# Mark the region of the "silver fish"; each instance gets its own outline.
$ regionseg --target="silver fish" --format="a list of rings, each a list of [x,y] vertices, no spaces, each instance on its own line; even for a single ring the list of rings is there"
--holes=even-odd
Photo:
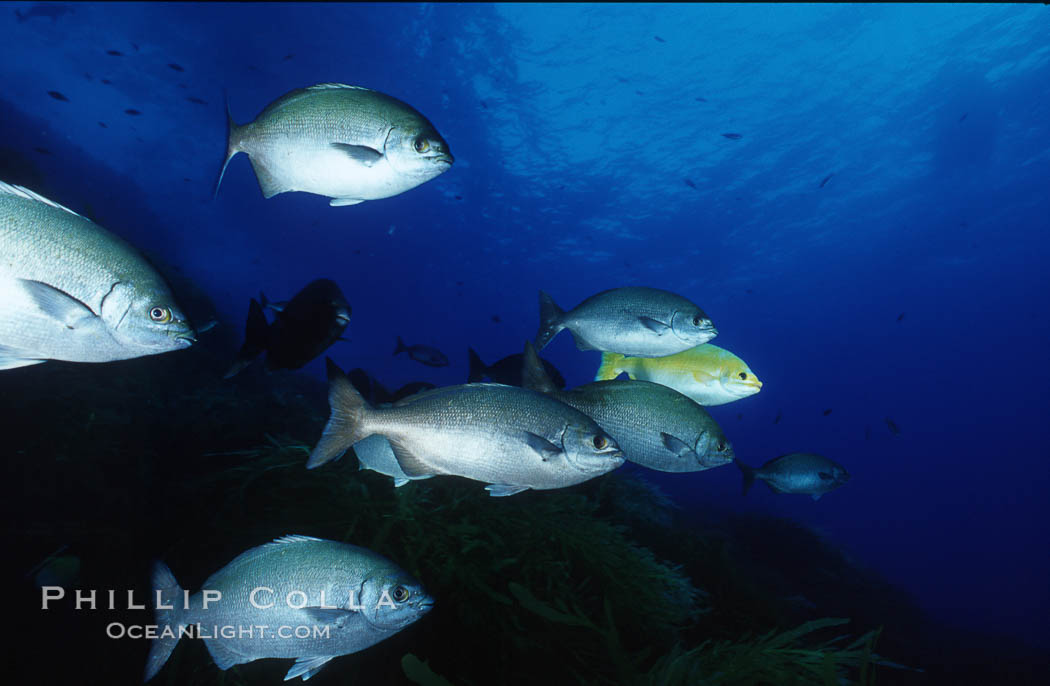
[[[617,443],[591,419],[572,407],[532,390],[496,384],[469,384],[423,391],[387,407],[371,407],[338,367],[328,359],[330,417],[319,442],[307,461],[307,468],[314,468],[337,457],[359,441],[377,433],[386,437],[406,478],[443,474],[456,475],[488,483],[487,489],[493,496],[507,496],[529,489],[556,489],[583,482],[619,467],[625,461]]]
[[[331,206],[344,206],[397,195],[417,186],[447,171],[454,161],[448,145],[430,122],[411,106],[392,97],[366,88],[327,82],[290,92],[266,107],[253,122],[238,126],[228,113],[228,137],[226,158],[215,189],[216,195],[229,161],[240,151],[248,154],[264,197],[269,198],[284,192],[301,191],[331,197]]]
[[[743,494],[746,494],[756,479],[764,481],[775,493],[807,494],[817,501],[823,494],[835,489],[847,482],[850,477],[849,473],[840,465],[829,459],[819,455],[807,453],[792,453],[772,459],[759,469],[755,469],[737,460],[736,463],[743,473]]]
[[[523,378],[525,387],[540,391],[577,409],[592,418],[617,441],[627,460],[651,469],[668,472],[694,472],[724,465],[734,460],[734,450],[719,426],[704,408],[688,397],[668,387],[651,382],[634,380],[607,380],[590,383],[565,391],[559,390],[547,375],[531,342],[525,346]]]
[[[332,658],[366,649],[412,624],[433,607],[433,601],[418,582],[392,562],[362,547],[294,534],[244,552],[205,581],[202,590],[186,599],[183,591],[166,565],[155,562],[152,578],[154,608],[159,637],[152,642],[145,670],[145,682],[160,671],[178,642],[184,627],[195,625],[220,670],[263,658],[297,658],[284,680],[301,676],[304,681],[318,673]],[[282,636],[280,627],[288,627]]]
[[[131,245],[80,215],[25,188],[0,182],[0,369],[9,369],[54,360],[82,362],[105,362],[162,353],[186,347],[195,342],[194,333],[162,277]]]
[[[674,354],[707,342],[717,336],[717,331],[703,310],[685,298],[667,291],[644,287],[625,287],[605,291],[590,297],[568,312],[559,308],[547,293],[540,291],[540,324],[535,343],[537,350],[542,350],[562,329],[568,329],[573,335],[579,350],[599,350],[641,357],[660,357]]]

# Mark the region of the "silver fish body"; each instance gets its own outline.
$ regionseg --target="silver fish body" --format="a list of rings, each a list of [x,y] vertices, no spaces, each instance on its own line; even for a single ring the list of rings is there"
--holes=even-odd
[[[331,658],[364,650],[410,625],[431,609],[433,602],[419,583],[394,563],[366,549],[343,543],[303,536],[287,536],[245,552],[210,577],[199,592],[184,601],[182,590],[164,563],[156,563],[153,575],[153,595],[157,626],[170,628],[174,634],[156,639],[151,646],[145,673],[146,682],[159,672],[179,640],[179,626],[199,624],[207,648],[220,669],[264,658],[297,658],[284,680],[300,676],[305,680],[317,673]],[[213,594],[206,607],[206,593]],[[279,627],[291,628],[281,634]]]
[[[537,350],[542,350],[558,332],[566,328],[572,333],[580,350],[597,350],[641,357],[660,357],[677,353],[707,342],[716,336],[717,332],[710,319],[702,309],[684,297],[664,290],[644,287],[625,287],[604,291],[588,298],[568,312],[561,310],[549,295],[540,291],[540,324],[535,343]]]
[[[575,409],[541,393],[521,388],[496,384],[466,384],[421,392],[387,407],[371,407],[354,388],[344,374],[328,360],[330,419],[306,466],[311,469],[337,457],[353,444],[376,433],[386,437],[403,473],[409,478],[431,475],[456,475],[491,484],[487,488],[492,495],[510,495],[528,489],[555,489],[577,484],[621,466],[624,458],[615,441],[590,418]]]
[[[687,472],[700,471],[724,465],[734,460],[734,451],[718,424],[704,408],[688,397],[668,387],[650,382],[625,379],[593,382],[568,390],[559,390],[547,374],[533,345],[528,342],[523,357],[523,380],[525,387],[545,393],[579,410],[593,419],[616,440],[627,460],[651,469],[668,472]]]
[[[825,493],[832,491],[847,482],[850,476],[846,469],[832,460],[816,454],[806,453],[792,453],[772,459],[757,470],[737,461],[737,465],[742,471],[744,480],[743,491],[745,495],[756,479],[764,481],[776,493],[806,494],[817,500]]]
[[[195,341],[194,333],[161,275],[130,244],[76,213],[25,188],[0,182],[0,370],[57,360],[81,362],[105,362],[156,354],[187,347]]]
[[[254,121],[238,126],[230,117],[226,159],[216,187],[216,193],[230,159],[240,151],[248,154],[265,199],[289,191],[302,191],[330,197],[332,206],[354,205],[364,201],[395,196],[428,181],[449,169],[454,161],[447,143],[425,117],[406,103],[374,90],[342,84],[326,83],[290,92],[266,107]]]

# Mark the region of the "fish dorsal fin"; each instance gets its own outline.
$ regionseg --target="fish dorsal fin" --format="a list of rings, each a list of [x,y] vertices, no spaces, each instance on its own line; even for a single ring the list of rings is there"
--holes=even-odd
[[[278,538],[271,542],[264,545],[271,547],[278,547],[290,544],[294,544],[306,542],[316,542],[323,541],[324,539],[303,535],[287,535]]]
[[[72,215],[81,218],[85,218],[79,214],[64,206],[26,188],[19,186],[13,185],[0,181],[0,194],[5,194],[14,196],[45,204],[52,207],[66,212]]]
[[[368,88],[338,83],[321,83],[306,88],[305,90],[311,91],[324,90],[330,90],[345,89],[367,91],[372,91]]]

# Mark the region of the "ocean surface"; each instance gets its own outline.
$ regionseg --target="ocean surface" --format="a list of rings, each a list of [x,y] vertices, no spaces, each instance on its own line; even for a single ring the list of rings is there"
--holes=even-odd
[[[150,562],[161,557],[190,590],[241,552],[289,533],[365,545],[407,568],[435,598],[435,610],[380,645],[330,662],[311,682],[417,684],[620,683],[871,683],[977,683],[1041,683],[1050,668],[1050,435],[1046,430],[1050,396],[1050,7],[1031,5],[828,5],[161,3],[0,4],[0,180],[30,188],[124,237],[158,266],[194,324],[218,323],[187,350],[104,364],[53,362],[0,372],[5,449],[5,599],[16,604],[11,659],[20,683],[140,683],[149,642],[105,635],[110,622],[150,624],[149,609],[42,609],[37,572],[62,557],[79,571],[60,586],[149,592]],[[250,297],[284,301],[321,276],[336,281],[353,309],[344,337],[324,353],[343,369],[362,368],[390,390],[418,380],[441,386],[466,383],[470,347],[488,364],[520,351],[537,333],[541,289],[567,309],[606,288],[647,285],[681,294],[701,306],[719,328],[714,343],[742,357],[763,382],[761,393],[710,409],[742,461],[756,467],[786,452],[819,452],[849,469],[851,481],[818,500],[756,486],[743,496],[736,466],[678,475],[630,465],[579,486],[490,499],[479,482],[448,476],[400,487],[345,458],[331,468],[302,468],[328,417],[323,354],[300,370],[267,372],[258,363],[230,381],[221,379],[242,341]],[[410,104],[435,125],[456,158],[450,170],[399,195],[342,208],[304,191],[264,199],[246,154],[234,157],[214,198],[225,149],[226,111],[242,125],[286,92],[325,82],[369,87]],[[272,658],[220,671],[198,641],[185,641],[154,683],[277,684],[292,663]],[[788,664],[761,676],[732,650],[760,637],[831,617],[852,621],[797,638],[824,675],[804,677]],[[543,352],[573,387],[592,381],[601,357],[561,333]],[[394,352],[398,337],[447,354],[449,365],[431,368]],[[871,648],[888,667],[845,655],[848,643],[882,627]],[[645,611],[638,587],[680,612]],[[674,673],[666,660],[690,651],[696,660]]]

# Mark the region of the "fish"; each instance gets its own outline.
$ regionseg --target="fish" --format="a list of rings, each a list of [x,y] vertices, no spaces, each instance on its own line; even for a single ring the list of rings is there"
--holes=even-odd
[[[685,184],[691,188],[695,189],[693,190],[698,190],[697,186],[692,180],[688,179],[684,179]]]
[[[101,79],[100,81],[102,84],[109,85],[112,83],[109,79]]]
[[[601,363],[594,377],[595,381],[617,378],[620,374],[625,373],[632,379],[655,382],[677,390],[703,406],[714,406],[726,404],[755,394],[761,391],[763,383],[743,360],[727,350],[711,344],[703,344],[673,355],[657,358],[629,357],[613,353],[603,353]]]
[[[194,331],[177,304],[168,284],[133,246],[83,216],[28,189],[0,181],[0,370],[38,364],[50,360],[81,362],[108,362],[179,350],[195,343]]]
[[[207,102],[199,98],[192,96],[187,96],[186,99],[188,101],[195,104],[206,105]]]
[[[101,128],[108,128],[108,126],[103,122],[99,121],[98,124]]]
[[[392,404],[419,392],[436,388],[434,384],[422,381],[411,382],[392,392],[388,391],[379,381],[360,368],[355,368],[348,373],[348,377],[355,388],[370,404],[381,405]]]
[[[141,115],[141,112],[135,109],[126,109],[125,112],[126,114],[136,116]]]
[[[864,438],[865,442],[866,441],[870,440],[871,434],[871,429],[870,425],[865,425]]]
[[[393,354],[395,356],[403,352],[407,353],[411,359],[427,366],[438,367],[448,366],[449,361],[446,355],[436,348],[423,345],[406,345],[398,335],[396,348]]]
[[[525,361],[523,353],[512,354],[490,365],[486,365],[472,348],[468,348],[469,371],[467,382],[472,383],[483,381],[486,377],[493,382],[515,386],[523,386],[523,372]],[[564,378],[560,372],[549,360],[543,359],[542,364],[547,375],[558,390],[565,387],[566,383]]]
[[[834,175],[834,173],[832,173],[823,178],[823,179],[820,183],[819,188],[823,188]]]
[[[726,138],[732,140],[738,140],[742,138],[742,135],[738,133],[722,133],[721,135]]]
[[[41,154],[48,155],[52,155],[51,151],[45,148],[41,147],[34,147],[33,150]]]
[[[114,50],[107,50],[106,53],[107,55],[120,57],[125,56],[120,51]]]
[[[896,436],[900,436],[900,429],[892,419],[886,417],[884,420],[888,427],[891,432]]]
[[[666,43],[666,41],[664,39],[657,35],[654,35],[654,39],[658,42],[662,43]]]
[[[782,412],[779,408],[778,410],[773,423],[778,424],[782,417]]]
[[[56,91],[48,91],[48,95],[55,99],[59,101],[65,102],[69,102],[68,98],[60,92]]]
[[[155,560],[150,578],[157,636],[151,643],[144,673],[144,682],[153,679],[163,667],[183,634],[182,627],[196,626],[219,670],[265,658],[296,658],[284,680],[300,677],[305,681],[315,675],[333,658],[364,650],[410,626],[432,609],[434,602],[421,584],[395,563],[367,549],[349,544],[301,535],[288,535],[244,552],[208,578],[196,594],[185,593],[166,564]],[[310,627],[306,637],[290,632],[282,636],[276,627]],[[208,629],[235,625],[238,629],[228,633]],[[249,626],[257,630],[246,635]]]
[[[695,97],[694,100],[698,102],[708,102],[706,98],[697,96],[699,97]]]
[[[905,315],[905,313],[903,312],[899,314],[896,320],[898,322],[902,321],[904,319]]]
[[[958,120],[959,123],[961,123],[967,118],[968,114],[969,113],[964,113]]]
[[[745,496],[756,479],[765,481],[772,491],[776,493],[807,494],[812,496],[813,500],[818,500],[822,495],[835,489],[847,482],[850,477],[849,473],[840,465],[825,457],[809,453],[792,453],[772,459],[756,470],[736,459],[736,463],[743,475],[743,492]]]
[[[488,484],[485,489],[493,496],[509,496],[528,489],[545,490],[567,487],[601,475],[621,466],[625,458],[617,443],[588,416],[565,404],[533,390],[498,384],[470,384],[445,387],[419,393],[387,407],[372,406],[359,394],[341,370],[328,358],[330,417],[305,466],[311,470],[343,454],[348,448],[371,435],[380,434],[387,438],[400,468],[408,478],[429,475],[456,475]]]
[[[494,323],[501,323],[501,317],[495,314],[491,316],[491,321]]]
[[[180,73],[186,71],[181,66],[175,63],[169,63],[167,66],[173,70]]]
[[[286,61],[290,60],[295,57],[295,53],[289,53],[291,54],[287,54],[283,57],[282,61]]]
[[[523,356],[523,375],[525,387],[542,392],[582,412],[596,421],[600,427],[616,440],[627,460],[651,469],[666,472],[696,472],[728,464],[734,460],[733,448],[719,426],[703,407],[677,391],[662,385],[646,381],[610,380],[589,383],[570,390],[559,390],[546,373],[531,342],[527,342]]]
[[[410,476],[402,470],[388,440],[380,434],[374,434],[357,442],[351,449],[358,459],[360,470],[370,470],[391,477],[395,488],[403,486],[411,481],[432,478],[435,474],[425,474],[418,476]]]
[[[236,359],[223,378],[230,378],[249,366],[261,353],[266,352],[266,368],[270,371],[281,369],[298,369],[317,357],[341,337],[351,318],[352,309],[336,283],[329,279],[318,279],[309,283],[286,303],[270,304],[261,293],[264,305],[252,298],[250,302],[244,342]],[[268,325],[263,309],[265,305],[276,312],[274,322]]]
[[[826,409],[822,412],[823,416],[829,416],[832,412],[833,410],[829,408],[830,409]]]
[[[41,2],[34,4],[26,13],[16,9],[14,12],[19,23],[23,23],[35,17],[50,18],[53,24],[62,16],[75,12],[70,5],[48,2]]]
[[[707,342],[718,334],[710,319],[702,309],[682,296],[663,290],[644,287],[624,287],[604,291],[590,297],[568,312],[563,311],[546,292],[539,291],[540,323],[535,342],[536,350],[541,351],[563,329],[570,330],[579,350],[598,350],[642,357],[659,357],[673,354]]]
[[[324,83],[290,92],[266,107],[254,121],[241,125],[234,123],[227,101],[228,136],[226,156],[215,187],[216,196],[229,161],[239,152],[247,153],[265,199],[282,193],[300,191],[330,197],[330,206],[347,206],[398,195],[432,179],[450,169],[454,160],[447,142],[423,115],[406,103],[374,90],[344,84]]]

